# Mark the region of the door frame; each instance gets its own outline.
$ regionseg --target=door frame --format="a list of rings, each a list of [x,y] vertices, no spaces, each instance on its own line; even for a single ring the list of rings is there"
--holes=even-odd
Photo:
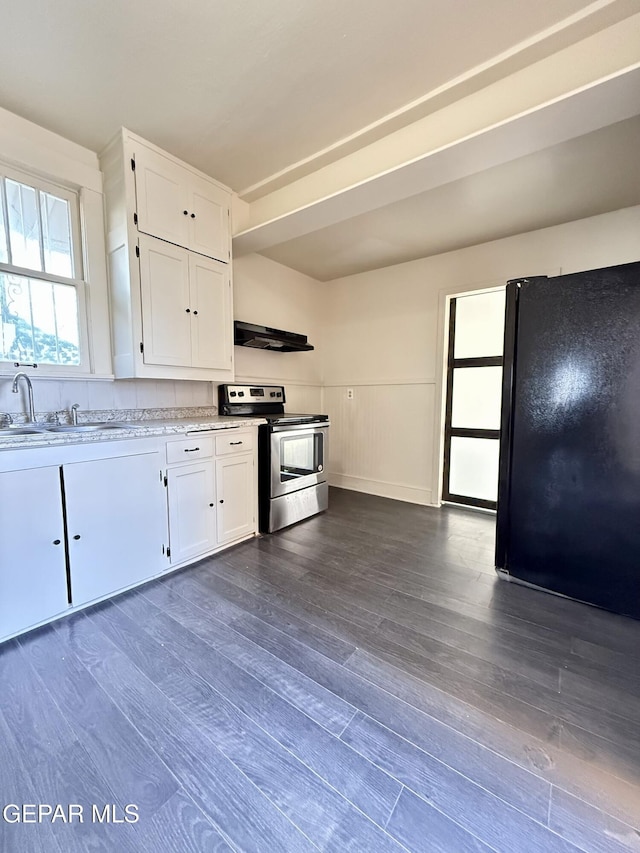
[[[443,499],[445,428],[447,392],[447,374],[449,350],[449,330],[451,306],[451,300],[461,297],[501,291],[506,288],[507,277],[500,281],[495,280],[444,288],[439,291],[438,308],[438,327],[437,344],[434,410],[434,435],[433,458],[435,463],[433,467],[432,484],[433,505],[441,506]]]
[[[446,382],[442,487],[442,500],[476,508],[497,510],[497,500],[494,501],[456,494],[449,491],[449,482],[451,447],[451,438],[462,437],[497,440],[500,438],[500,429],[462,428],[452,426],[453,390],[454,372],[456,368],[503,366],[503,356],[493,356],[462,358],[454,358],[455,342],[456,307],[458,296],[453,296],[448,299],[449,309],[448,342],[446,365]]]

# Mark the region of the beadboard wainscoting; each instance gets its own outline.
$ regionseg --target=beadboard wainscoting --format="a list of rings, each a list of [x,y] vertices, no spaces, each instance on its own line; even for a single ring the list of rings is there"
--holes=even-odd
[[[602,215],[327,282],[323,286],[325,322],[322,339],[324,409],[331,417],[329,464],[329,482],[336,486],[426,505],[440,503],[443,412],[443,372],[446,355],[447,297],[505,285],[507,280],[524,275],[555,275],[634,261],[640,257],[640,205]],[[353,389],[353,399],[347,399],[347,389]]]
[[[323,406],[331,421],[329,449],[329,483],[336,486],[424,505],[432,505],[433,460],[432,456],[436,381],[434,377],[409,382],[357,383],[325,386]],[[347,393],[351,388],[354,398],[349,399]]]

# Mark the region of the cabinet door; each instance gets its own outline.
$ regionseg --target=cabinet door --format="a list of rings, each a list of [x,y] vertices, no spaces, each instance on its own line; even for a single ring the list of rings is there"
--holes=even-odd
[[[161,470],[160,453],[153,452],[70,464],[63,466],[72,597],[73,605],[83,604],[139,582],[160,572],[167,565],[163,547],[166,543],[166,495],[160,476]]]
[[[176,564],[215,548],[215,491],[213,462],[208,461],[176,468],[168,470],[169,526],[169,533],[172,563]]]
[[[224,369],[230,369],[232,362],[232,318],[231,291],[228,265],[197,255],[190,255],[189,260],[191,291],[191,304],[196,307],[197,313],[192,314],[192,366],[197,367]]]
[[[230,246],[229,193],[213,184],[195,175],[191,175],[190,186],[189,212],[188,219],[190,230],[188,247],[193,251],[226,262],[230,259]]]
[[[248,535],[255,531],[255,497],[254,460],[252,454],[243,454],[216,460],[216,480],[218,544],[224,544]]]
[[[145,364],[184,366],[191,366],[191,301],[189,283],[189,253],[185,250],[153,238],[140,236],[140,266],[144,352],[143,357]]]
[[[52,617],[68,608],[67,583],[62,506],[60,484],[60,469],[56,467],[42,468],[0,473],[0,638],[6,637]]]
[[[142,232],[184,247],[188,246],[190,230],[189,185],[190,173],[171,160],[151,150],[139,146],[135,156],[136,168],[135,175],[138,229]]]

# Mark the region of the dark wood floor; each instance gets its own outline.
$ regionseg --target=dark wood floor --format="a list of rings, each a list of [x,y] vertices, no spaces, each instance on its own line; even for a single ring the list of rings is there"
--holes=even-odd
[[[281,533],[252,542],[5,645],[0,651],[0,788],[3,803],[83,804],[85,823],[0,824],[0,848],[8,853],[27,851],[150,851],[327,851],[365,853],[408,851],[543,853],[640,851],[640,623],[497,580],[492,570],[493,517],[451,508],[435,510],[334,489],[329,512]],[[139,806],[138,824],[91,824],[92,804],[113,803],[120,820],[126,803]]]

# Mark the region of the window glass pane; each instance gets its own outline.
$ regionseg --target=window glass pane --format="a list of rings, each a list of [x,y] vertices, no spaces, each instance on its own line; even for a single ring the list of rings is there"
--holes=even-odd
[[[3,188],[1,178],[0,181],[0,263],[8,263],[8,255],[5,226],[3,201],[2,194]]]
[[[452,427],[476,429],[500,429],[502,378],[502,367],[455,368],[453,372]]]
[[[451,447],[449,477],[449,490],[451,494],[492,501],[497,501],[498,477],[499,440],[489,439],[461,438],[453,436],[451,440]]]
[[[454,358],[465,358],[495,356],[500,356],[503,352],[504,320],[505,314],[505,290],[491,292],[456,298]]]
[[[49,273],[73,278],[73,271],[69,206],[68,202],[49,193],[40,191],[40,200],[45,271]]]
[[[11,263],[16,266],[24,267],[36,270],[42,270],[40,242],[40,232],[36,191],[31,187],[6,179],[5,183],[6,189],[11,257]]]
[[[32,361],[39,363],[80,365],[80,355],[78,323],[78,301],[76,288],[72,285],[54,283],[18,276],[0,273],[0,342],[1,348],[0,359],[12,361]]]

